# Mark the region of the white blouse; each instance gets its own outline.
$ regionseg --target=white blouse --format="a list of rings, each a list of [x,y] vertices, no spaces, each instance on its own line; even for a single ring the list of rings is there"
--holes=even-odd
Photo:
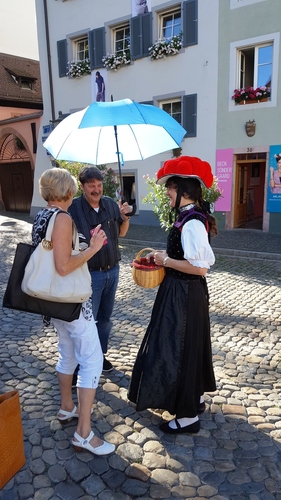
[[[212,249],[209,243],[208,239],[208,235],[204,224],[200,221],[196,219],[192,219],[184,224],[181,234],[181,242],[184,252],[184,258],[191,264],[196,267],[205,268],[209,269],[215,262],[215,257]]]

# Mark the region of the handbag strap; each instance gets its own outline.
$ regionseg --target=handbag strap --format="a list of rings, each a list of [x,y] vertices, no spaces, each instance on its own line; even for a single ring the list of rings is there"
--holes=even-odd
[[[51,242],[54,225],[56,218],[56,216],[60,213],[65,213],[70,217],[71,217],[69,213],[63,210],[62,210],[57,209],[53,214],[49,220],[46,232],[45,237],[44,239],[50,242]],[[72,221],[72,243],[73,249],[79,251],[79,239],[77,229],[75,225],[73,219]]]

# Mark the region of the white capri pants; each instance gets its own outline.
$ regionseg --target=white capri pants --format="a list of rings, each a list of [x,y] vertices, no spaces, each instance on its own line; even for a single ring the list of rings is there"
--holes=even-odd
[[[81,310],[79,318],[71,322],[67,322],[59,319],[52,318],[53,324],[57,331],[58,337],[58,346],[59,358],[56,366],[56,370],[61,373],[68,375],[73,374],[78,363],[79,369],[77,380],[77,387],[94,389],[97,388],[103,365],[103,355],[99,339],[96,323],[93,317],[89,320],[85,319]]]

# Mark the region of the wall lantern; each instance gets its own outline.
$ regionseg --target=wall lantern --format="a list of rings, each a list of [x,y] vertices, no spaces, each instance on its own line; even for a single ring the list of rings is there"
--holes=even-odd
[[[255,135],[256,129],[256,124],[255,120],[248,120],[245,125],[246,133],[248,137],[253,137]]]

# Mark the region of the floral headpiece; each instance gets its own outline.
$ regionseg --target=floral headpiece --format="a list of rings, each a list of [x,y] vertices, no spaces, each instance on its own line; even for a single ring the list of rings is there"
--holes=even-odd
[[[200,159],[196,157],[185,156],[181,156],[174,159],[167,160],[157,173],[157,183],[161,185],[161,184],[165,184],[170,177],[175,176],[187,178],[197,178],[203,186],[208,189],[212,186],[214,178],[213,176],[211,167],[209,163]]]

